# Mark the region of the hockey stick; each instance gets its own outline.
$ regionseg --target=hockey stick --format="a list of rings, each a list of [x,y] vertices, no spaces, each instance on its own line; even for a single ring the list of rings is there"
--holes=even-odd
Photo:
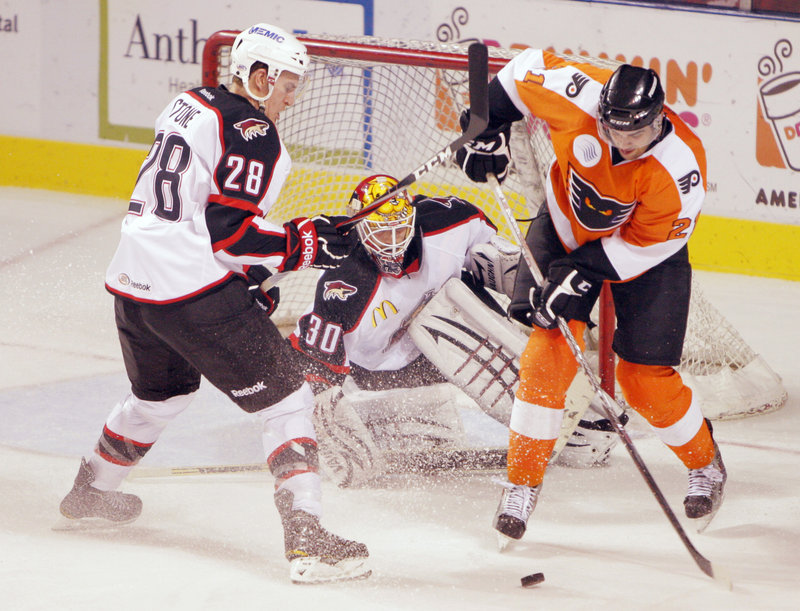
[[[600,397],[601,405],[607,419],[611,422],[644,479],[675,530],[699,568],[707,575],[731,588],[731,582],[726,573],[719,566],[715,566],[696,549],[687,535],[634,445],[630,437],[617,416],[614,409],[625,411],[602,387],[563,317],[557,317],[557,323],[574,356],[590,383],[596,395]],[[494,174],[487,174],[487,179],[492,188],[509,225],[519,245],[523,256],[537,284],[542,287],[544,281],[542,273],[535,261],[518,225],[508,202]]]
[[[469,80],[470,114],[469,122],[466,129],[461,136],[449,144],[404,178],[390,191],[346,220],[339,223],[336,228],[345,227],[357,222],[370,214],[378,208],[398,191],[412,184],[429,171],[448,162],[456,152],[483,132],[488,124],[488,50],[484,44],[476,42],[471,44],[468,48],[468,66]]]
[[[391,451],[384,453],[388,468],[387,472],[391,474],[414,473],[431,473],[443,471],[476,471],[505,469],[507,452],[506,448],[465,448],[450,450],[434,450],[427,452],[412,452]],[[128,476],[129,479],[138,479],[180,476],[230,474],[240,473],[270,472],[266,462],[238,464],[176,467],[135,467]]]

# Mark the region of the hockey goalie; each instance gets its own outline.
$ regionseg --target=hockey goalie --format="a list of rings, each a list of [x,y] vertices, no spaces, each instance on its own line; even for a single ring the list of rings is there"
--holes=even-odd
[[[446,468],[504,467],[504,452],[468,448],[462,417],[465,403],[478,406],[493,419],[507,426],[517,380],[518,360],[528,337],[521,326],[508,320],[492,294],[511,296],[519,257],[518,249],[498,236],[493,223],[475,205],[455,197],[410,196],[404,189],[355,226],[360,241],[342,266],[323,272],[317,283],[314,302],[306,308],[289,340],[305,356],[316,387],[315,423],[322,468],[341,486],[358,486],[390,471]],[[567,417],[558,462],[574,466],[603,465],[616,438],[609,423],[587,409],[592,399],[588,384],[578,380],[569,394],[571,419]],[[353,215],[398,184],[393,177],[375,174],[357,185],[347,208]]]

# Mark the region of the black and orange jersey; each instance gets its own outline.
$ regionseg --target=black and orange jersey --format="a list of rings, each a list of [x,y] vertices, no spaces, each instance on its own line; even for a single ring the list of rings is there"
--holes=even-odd
[[[613,72],[590,64],[567,61],[547,51],[527,49],[498,72],[497,79],[516,108],[526,116],[534,116],[548,123],[555,154],[546,187],[548,207],[559,238],[570,253],[590,243],[592,247],[583,249],[587,256],[574,253],[590,276],[624,281],[639,275],[675,253],[686,244],[695,227],[704,200],[707,182],[706,157],[701,141],[673,110],[665,108],[665,132],[641,157],[628,161],[600,137],[597,125],[597,109],[602,87]],[[606,256],[598,256],[598,245]]]

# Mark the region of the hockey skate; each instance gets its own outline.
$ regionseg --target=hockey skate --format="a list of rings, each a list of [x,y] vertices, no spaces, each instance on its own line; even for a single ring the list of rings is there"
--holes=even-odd
[[[698,469],[690,469],[688,475],[688,493],[684,501],[686,515],[695,521],[698,533],[703,532],[715,516],[721,505],[724,498],[724,488],[727,477],[726,470],[718,446],[714,442],[715,456],[709,465]]]
[[[364,566],[369,553],[366,545],[339,537],[324,529],[316,516],[301,510],[292,510],[293,494],[285,490],[275,494],[275,502],[280,514],[284,530],[285,554],[290,563],[290,580],[295,583],[321,583],[356,579],[368,577],[372,572]]]
[[[527,522],[536,505],[541,488],[541,484],[534,487],[512,484],[506,481],[494,480],[504,487],[500,502],[493,521],[493,526],[498,532],[498,546],[500,551],[504,550],[512,540],[521,539],[526,530]]]
[[[92,487],[91,483],[95,480],[95,473],[83,457],[72,489],[61,502],[60,511],[65,519],[55,526],[55,530],[68,530],[72,529],[122,525],[134,521],[140,514],[142,510],[142,502],[140,498],[132,494],[123,493],[118,491],[102,491]]]

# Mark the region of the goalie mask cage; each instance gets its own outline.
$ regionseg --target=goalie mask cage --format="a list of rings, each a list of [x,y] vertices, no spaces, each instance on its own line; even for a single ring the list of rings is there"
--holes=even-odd
[[[365,176],[384,172],[400,179],[460,135],[459,114],[468,104],[467,45],[367,37],[300,36],[312,60],[295,104],[283,112],[277,126],[294,164],[280,197],[266,218],[279,223],[300,216],[343,214],[352,191]],[[779,409],[787,398],[780,379],[704,296],[696,281],[693,286],[688,329],[679,372],[698,398],[705,416],[714,419],[732,418]],[[553,154],[546,123],[535,119],[515,123],[512,133],[513,166],[503,186],[517,219],[531,218],[544,198],[543,182]],[[470,182],[455,164],[433,169],[408,188],[409,192],[444,197],[454,195],[476,203],[495,222],[504,218],[488,186]],[[286,333],[313,300],[317,271],[289,273],[281,282],[281,302],[273,319]],[[229,84],[230,47],[238,31],[224,30],[209,36],[203,53],[203,85]],[[493,75],[519,51],[489,47],[489,71]],[[616,61],[582,57],[576,58],[614,69]],[[502,223],[496,223],[502,234],[512,237]]]

